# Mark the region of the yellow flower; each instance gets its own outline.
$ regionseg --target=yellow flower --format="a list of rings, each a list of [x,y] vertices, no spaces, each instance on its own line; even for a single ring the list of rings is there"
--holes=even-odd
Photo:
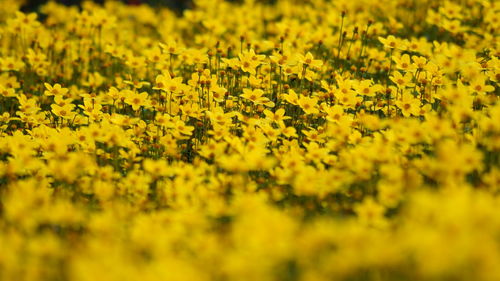
[[[64,88],[59,84],[57,83],[52,86],[50,84],[46,83],[44,83],[44,87],[45,86],[47,90],[44,91],[44,94],[48,96],[64,96],[68,93],[69,89],[65,88]]]
[[[136,93],[138,92],[131,92],[125,99],[125,103],[131,105],[133,110],[135,111],[139,110],[140,107],[147,107],[149,106],[148,93],[146,92]]]
[[[174,125],[174,129],[176,133],[177,132],[183,135],[185,135],[190,136],[194,130],[194,127],[192,126],[188,126],[181,120],[177,120]]]
[[[495,87],[491,85],[487,85],[485,79],[477,78],[475,80],[471,81],[469,85],[470,89],[478,94],[484,94],[486,93],[495,91]]]
[[[402,40],[397,38],[392,35],[389,35],[389,36],[385,38],[383,37],[378,37],[378,39],[386,48],[395,49],[405,50],[407,48]]]
[[[408,54],[404,54],[400,57],[395,56],[392,58],[395,63],[396,63],[396,68],[403,71],[414,71],[412,63],[410,61],[410,57]]]
[[[421,70],[425,69],[427,63],[427,59],[425,57],[419,56],[412,56],[413,63],[416,67],[416,69]]]
[[[37,21],[38,14],[34,13],[25,14],[19,11],[16,11],[16,16],[15,20],[19,23],[28,28],[35,28],[39,26],[40,24],[41,23]]]
[[[74,118],[76,114],[76,113],[71,111],[76,107],[72,104],[67,104],[63,106],[60,106],[56,104],[53,104],[51,105],[52,111],[55,115],[64,119],[70,119],[70,120]]]
[[[327,114],[326,119],[331,122],[337,123],[340,122],[341,119],[346,117],[344,112],[344,108],[340,105],[333,105],[335,106],[325,108],[324,112]]]
[[[242,71],[249,73],[252,75],[255,75],[256,73],[256,69],[258,66],[258,62],[256,62],[250,58],[244,57],[242,58],[240,58],[240,62],[239,64]]]
[[[150,176],[154,179],[156,179],[160,177],[167,176],[172,173],[172,169],[167,165],[167,162],[159,160],[145,159],[143,163],[144,171],[145,171],[150,174]]]
[[[288,94],[284,94],[283,97],[284,100],[293,105],[298,105],[299,98],[297,94],[296,94],[294,90],[290,89],[288,92]]]
[[[317,98],[312,97],[312,98],[304,96],[301,96],[298,100],[298,104],[306,114],[315,114],[319,113],[319,109],[317,107],[317,102],[318,102]]]
[[[238,56],[240,60],[240,66],[242,70],[249,73],[253,75],[255,75],[256,71],[256,69],[263,61],[265,57],[264,55],[257,55],[253,49],[249,49],[251,50],[245,50],[240,54]]]
[[[0,58],[0,70],[5,71],[20,71],[25,66],[24,62],[13,57],[4,57]]]
[[[403,116],[408,117],[411,115],[419,116],[419,108],[421,103],[419,99],[415,98],[410,92],[404,92],[402,95],[401,99],[396,101],[396,104],[401,111],[403,115]]]
[[[124,80],[123,83],[133,86],[136,89],[140,89],[146,86],[148,86],[151,84],[147,81],[138,81],[136,80],[132,81],[128,80]]]
[[[266,97],[262,96],[264,95],[264,91],[260,89],[253,89],[255,90],[247,89],[243,89],[243,93],[239,96],[250,101],[255,105],[264,105],[268,107],[274,107],[275,104]]]
[[[177,94],[181,93],[183,89],[183,82],[182,84],[183,79],[182,77],[178,77],[172,78],[170,74],[167,72],[168,73],[158,75],[156,78],[156,83],[153,89],[157,89],[162,90],[166,92]]]
[[[384,216],[386,211],[385,207],[376,202],[373,198],[369,197],[365,199],[364,198],[363,202],[355,206],[355,211],[361,223],[370,226],[379,227],[383,227],[387,225],[387,221]]]
[[[382,90],[382,86],[378,84],[372,85],[374,81],[370,80],[363,80],[353,86],[357,91],[357,93],[362,95],[363,96],[372,97]]]
[[[160,48],[164,51],[162,52],[168,53],[166,54],[176,55],[182,52],[183,50],[181,47],[180,49],[177,42],[173,40],[169,40],[168,42],[164,43],[159,43]]]
[[[2,85],[0,85],[0,96],[7,97],[14,97],[16,96],[15,89],[13,88],[9,88],[5,87]]]
[[[391,77],[390,75],[390,80],[394,82],[398,87],[398,88],[402,89],[406,87],[411,87],[413,86],[412,79],[413,81],[413,77],[411,73],[409,73],[409,72],[404,75],[402,75],[399,71],[395,71],[393,75]]]
[[[306,52],[308,53],[304,56],[299,54],[297,56],[297,61],[307,66],[308,67],[315,69],[320,69],[323,64],[324,63],[320,60],[316,60],[310,52]]]
[[[291,117],[287,116],[285,116],[285,111],[283,108],[279,108],[274,112],[271,111],[266,109],[264,111],[265,116],[271,121],[276,123],[281,127],[285,126],[284,125],[284,120],[291,119]]]
[[[146,58],[141,56],[128,56],[126,62],[126,66],[127,64],[130,68],[135,69],[140,68],[138,69],[145,67],[146,63]]]

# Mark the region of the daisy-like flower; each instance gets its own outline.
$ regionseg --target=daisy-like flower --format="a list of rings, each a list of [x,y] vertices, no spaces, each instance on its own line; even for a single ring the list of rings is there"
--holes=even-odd
[[[274,107],[275,104],[266,97],[262,96],[264,95],[264,91],[260,89],[253,89],[255,90],[247,89],[243,89],[243,93],[239,96],[243,98],[250,101],[255,105],[264,105],[267,107]]]
[[[46,88],[46,90],[44,92],[45,95],[50,96],[63,96],[67,94],[69,90],[70,89],[64,88],[59,84],[57,83],[52,86],[50,84],[46,83],[44,83],[44,85]]]
[[[148,94],[145,92],[138,93],[136,92],[131,92],[125,99],[125,103],[131,105],[133,110],[136,111],[141,107],[144,106],[149,106]]]
[[[267,109],[263,110],[265,111],[263,112],[267,119],[268,119],[272,122],[276,123],[277,124],[281,127],[284,127],[284,120],[291,119],[291,117],[287,116],[285,116],[285,109],[281,108],[280,108],[273,112]]]
[[[313,55],[309,52],[307,52],[305,56],[300,54],[297,55],[297,61],[311,68],[316,69],[320,69],[323,64],[324,63],[320,60],[314,59]]]
[[[306,114],[315,114],[319,113],[319,109],[317,107],[317,102],[318,102],[317,98],[312,98],[304,96],[301,96],[298,101],[298,104]]]
[[[71,111],[74,109],[75,105],[71,104],[67,104],[63,106],[60,106],[56,104],[52,104],[51,107],[52,111],[55,115],[64,119],[73,119],[76,113]]]
[[[403,40],[397,38],[392,35],[389,35],[389,36],[385,38],[383,37],[378,37],[379,41],[387,48],[394,49],[405,50],[406,48],[406,46]]]

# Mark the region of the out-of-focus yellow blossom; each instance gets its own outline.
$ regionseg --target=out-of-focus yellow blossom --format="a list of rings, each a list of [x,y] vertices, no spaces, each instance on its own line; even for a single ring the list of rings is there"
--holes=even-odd
[[[500,127],[498,22],[499,6],[495,1],[422,0],[254,1],[195,0],[182,14],[160,6],[128,5],[122,1],[84,2],[78,6],[60,5],[53,0],[29,13],[26,0],[0,1],[0,280],[265,280],[463,280],[500,281],[500,215]]]

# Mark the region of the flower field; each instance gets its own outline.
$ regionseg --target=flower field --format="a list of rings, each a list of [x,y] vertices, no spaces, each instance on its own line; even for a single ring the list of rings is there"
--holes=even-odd
[[[177,13],[167,8],[108,1],[102,6],[88,1],[77,7],[48,2],[32,13],[19,12],[23,1],[0,0],[0,280],[95,281],[201,281],[446,280],[500,280],[500,123],[499,2],[484,0],[378,0],[239,1],[195,0],[191,9]]]

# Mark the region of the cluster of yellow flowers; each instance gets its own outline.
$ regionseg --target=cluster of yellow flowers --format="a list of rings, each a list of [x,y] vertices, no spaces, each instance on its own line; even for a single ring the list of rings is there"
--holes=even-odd
[[[500,280],[500,96],[499,29],[500,3],[493,0],[378,0],[244,1],[199,0],[181,15],[162,8],[108,1],[102,6],[86,1],[79,8],[48,2],[36,13],[22,14],[19,1],[0,0],[0,280],[107,280],[187,280],[261,280]]]

